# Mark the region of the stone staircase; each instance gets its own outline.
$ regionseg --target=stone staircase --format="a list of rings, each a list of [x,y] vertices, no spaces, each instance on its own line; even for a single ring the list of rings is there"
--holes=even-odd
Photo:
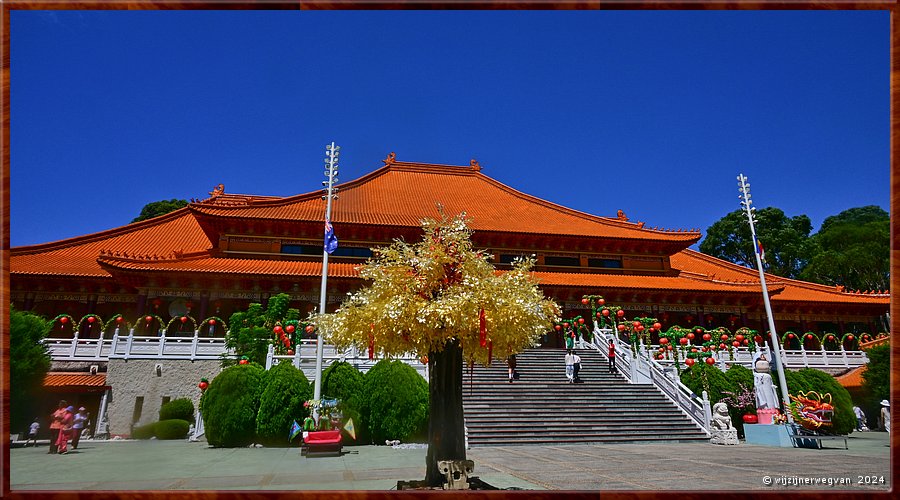
[[[654,386],[649,384],[630,384],[619,374],[609,374],[606,358],[593,350],[585,349],[576,351],[582,359],[581,384],[569,384],[565,376],[564,349],[531,349],[517,355],[517,370],[522,378],[509,384],[506,362],[498,362],[489,367],[475,366],[472,372],[465,370],[463,381],[464,412],[470,446],[554,444],[667,442],[697,442],[708,441],[706,434]]]

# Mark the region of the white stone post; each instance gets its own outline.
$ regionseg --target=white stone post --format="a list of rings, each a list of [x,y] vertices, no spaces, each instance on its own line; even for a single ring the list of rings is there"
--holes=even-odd
[[[77,350],[77,347],[79,335],[78,328],[76,328],[73,333],[73,337],[70,352],[70,357],[74,358]]]
[[[159,356],[162,357],[164,353],[164,350],[166,341],[165,330],[161,329],[160,332],[160,337],[158,353]]]
[[[124,357],[125,360],[129,359],[132,350],[134,329],[132,328],[129,333],[129,335],[126,341],[126,351]]]
[[[266,359],[266,364],[265,368],[267,371],[270,370],[273,364],[274,358],[273,360],[274,354],[274,346],[270,344],[268,348]]]
[[[712,416],[711,413],[711,407],[707,391],[703,390],[702,393],[702,403],[706,428],[708,430],[710,429]]]
[[[190,358],[192,361],[196,358],[196,354],[198,349],[199,337],[199,330],[196,330],[195,329],[191,347]]]
[[[294,367],[298,369],[300,369],[301,356],[301,344],[297,343],[294,347],[295,347],[295,349],[292,362]]]
[[[102,328],[101,328],[96,351],[95,357],[97,358],[101,358],[102,356],[102,349],[104,341],[104,332]]]

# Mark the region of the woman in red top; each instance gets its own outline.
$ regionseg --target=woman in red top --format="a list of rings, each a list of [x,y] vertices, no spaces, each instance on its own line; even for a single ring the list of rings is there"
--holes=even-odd
[[[61,423],[62,426],[60,430],[57,442],[58,454],[67,454],[67,443],[72,433],[72,429],[74,417],[74,406],[68,406]]]
[[[613,340],[610,340],[609,343],[608,357],[609,363],[609,373],[615,373],[616,369],[615,368],[615,345]]]

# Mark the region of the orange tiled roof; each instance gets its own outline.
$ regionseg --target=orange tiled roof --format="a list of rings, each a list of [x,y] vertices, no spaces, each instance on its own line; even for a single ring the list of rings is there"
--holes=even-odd
[[[471,218],[471,226],[474,230],[581,236],[680,242],[687,246],[699,240],[700,232],[681,232],[646,229],[635,223],[583,213],[519,192],[469,167],[400,162],[395,162],[358,179],[340,186],[340,201],[333,205],[332,222],[336,224],[347,223],[398,226],[419,226],[422,218],[438,216],[436,204],[440,203],[448,214],[466,212]],[[251,201],[245,206],[218,206],[203,202],[191,205],[192,210],[212,216],[280,220],[321,220],[325,202],[321,198],[321,190],[278,200]]]
[[[541,285],[556,286],[607,287],[621,289],[649,289],[683,291],[698,291],[744,293],[758,293],[758,285],[750,283],[739,283],[719,282],[692,276],[653,276],[582,273],[534,272]]]
[[[861,375],[866,371],[866,366],[861,366],[850,371],[843,375],[836,377],[836,379],[844,388],[853,388],[862,387],[863,380]]]
[[[63,275],[89,277],[109,277],[108,273],[96,261],[102,251],[109,250],[130,255],[134,254],[167,255],[177,251],[187,253],[208,250],[212,245],[188,208],[183,208],[166,215],[101,232],[56,242],[13,248],[10,253],[10,269],[12,274],[29,275]]]
[[[889,294],[862,294],[846,292],[833,286],[817,284],[782,277],[766,273],[766,282],[770,292],[780,288],[780,292],[772,296],[772,302],[800,301],[805,302],[889,304],[890,298]],[[759,289],[759,276],[758,271],[731,263],[690,249],[686,249],[670,256],[671,268],[680,270],[682,274],[691,273],[719,280],[753,283]]]
[[[43,387],[64,387],[68,388],[75,387],[106,387],[106,373],[101,373],[93,374],[82,372],[50,372],[45,375]]]
[[[261,259],[238,259],[217,257],[199,256],[181,259],[159,261],[149,260],[126,259],[111,257],[101,257],[100,261],[103,266],[111,269],[158,272],[177,272],[260,275],[295,276],[321,276],[322,268],[322,263],[314,261],[285,261]],[[329,262],[329,277],[358,277],[355,268],[360,264],[352,263]]]

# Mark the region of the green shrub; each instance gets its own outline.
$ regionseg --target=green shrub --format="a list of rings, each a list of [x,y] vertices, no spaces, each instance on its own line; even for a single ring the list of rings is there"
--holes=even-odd
[[[133,439],[144,440],[152,438],[155,434],[155,430],[156,422],[141,426],[132,428],[131,438]]]
[[[256,433],[262,443],[269,446],[288,446],[291,426],[293,421],[301,422],[310,413],[304,406],[304,402],[312,399],[312,390],[309,382],[303,372],[294,367],[290,362],[282,361],[265,373],[262,380],[262,391],[260,397],[259,409],[256,418]]]
[[[168,402],[162,405],[159,412],[159,420],[162,421],[174,419],[178,419],[186,421],[193,424],[195,420],[193,402],[187,398],[180,398]]]
[[[788,370],[785,374],[789,392],[795,396],[801,391],[805,392],[814,391],[822,395],[830,393],[832,398],[831,403],[834,408],[832,416],[832,425],[822,429],[827,432],[838,434],[849,434],[855,429],[856,419],[852,409],[853,404],[848,391],[836,381],[834,377],[820,370],[806,368],[795,372]]]
[[[347,362],[334,362],[324,371],[321,386],[323,398],[340,400],[339,408],[345,419],[349,418],[353,421],[356,437],[354,441],[344,430],[343,435],[346,443],[369,443],[365,420],[361,416],[365,414],[364,387],[365,381],[362,373]]]
[[[156,422],[154,428],[154,434],[159,440],[179,439],[183,439],[187,436],[190,426],[190,422],[182,419],[169,419]]]
[[[715,365],[707,365],[705,362],[699,361],[689,369],[683,370],[680,377],[683,384],[689,388],[696,394],[702,397],[702,391],[707,391],[711,406],[726,396],[723,391],[735,391],[737,388],[727,376]]]
[[[213,379],[201,399],[200,406],[204,422],[205,432],[208,443],[215,447],[232,447],[247,446],[255,441],[256,418],[259,408],[259,400],[264,369],[255,363],[243,365],[236,365],[226,368]]]
[[[375,364],[364,377],[365,382],[364,387],[367,427],[374,443],[381,443],[388,439],[405,441],[423,436],[427,429],[429,407],[428,402],[428,384],[412,367],[400,361],[382,360]]]

